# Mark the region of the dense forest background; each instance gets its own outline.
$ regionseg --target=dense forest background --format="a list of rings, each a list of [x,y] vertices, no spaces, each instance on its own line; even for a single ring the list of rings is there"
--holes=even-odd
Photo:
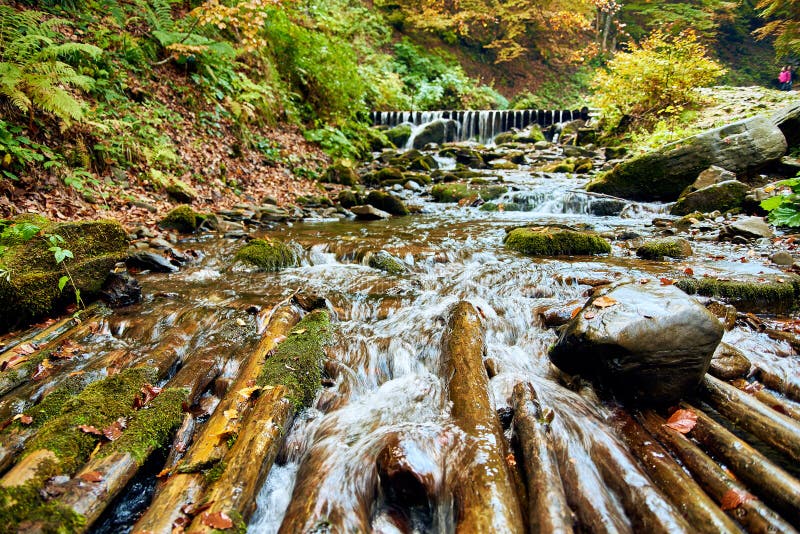
[[[159,207],[140,200],[147,193],[165,193],[177,199],[215,201],[230,195],[255,195],[265,177],[303,180],[323,178],[330,158],[355,160],[388,142],[367,125],[369,110],[414,109],[552,108],[614,104],[597,99],[596,92],[616,56],[636,50],[657,32],[664,55],[676,50],[708,56],[715,66],[706,79],[729,85],[775,85],[779,65],[796,61],[799,8],[789,0],[696,0],[685,2],[590,0],[449,0],[400,2],[389,0],[121,0],[101,1],[50,0],[41,2],[4,2],[0,11],[0,215],[18,212],[20,191],[58,192],[63,201],[49,200],[55,215],[75,215],[70,198],[79,196],[99,210],[122,203],[152,211]],[[638,85],[635,71],[628,83]],[[680,114],[681,106],[666,110]]]

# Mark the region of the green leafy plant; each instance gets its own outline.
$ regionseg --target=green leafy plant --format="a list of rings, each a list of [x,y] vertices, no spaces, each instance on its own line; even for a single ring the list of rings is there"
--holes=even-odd
[[[64,248],[61,246],[65,241],[63,237],[57,234],[50,234],[45,236],[50,246],[48,250],[52,252],[56,263],[62,265],[66,274],[59,279],[58,284],[59,291],[63,291],[67,283],[70,283],[74,292],[76,304],[81,307],[85,307],[81,298],[81,294],[80,290],[75,283],[65,261],[67,259],[74,259],[74,255],[72,251]]]
[[[769,212],[768,218],[770,222],[777,226],[800,227],[800,174],[797,177],[788,179],[777,183],[776,185],[783,186],[788,188],[788,193],[774,196],[761,201],[760,206]]]

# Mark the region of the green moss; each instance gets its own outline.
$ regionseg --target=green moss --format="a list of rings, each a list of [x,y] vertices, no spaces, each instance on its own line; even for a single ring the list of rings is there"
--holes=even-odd
[[[510,249],[527,255],[544,256],[579,255],[588,255],[609,253],[611,249],[610,244],[602,238],[594,234],[586,232],[579,232],[555,228],[518,228],[509,232],[505,239],[505,246]]]
[[[405,205],[401,200],[394,196],[385,192],[379,191],[371,191],[368,195],[366,199],[367,204],[371,205],[376,208],[397,216],[404,216],[409,214],[409,212]]]
[[[390,274],[402,274],[407,272],[407,268],[401,260],[384,251],[379,251],[369,257],[368,264],[372,268],[384,271]]]
[[[266,271],[277,271],[289,267],[297,266],[297,257],[293,250],[287,245],[280,241],[272,239],[255,239],[237,251],[235,255],[235,260],[250,264]]]
[[[492,202],[485,202],[479,209],[480,211],[489,212],[495,212],[499,211],[499,209],[498,205]]]
[[[360,181],[358,175],[353,167],[353,162],[348,159],[340,159],[327,169],[324,179],[330,183],[336,183],[349,186],[357,185]]]
[[[0,487],[0,522],[4,532],[19,532],[34,531],[49,534],[70,534],[81,531],[86,522],[85,517],[76,513],[71,509],[55,502],[45,502],[41,494],[40,489],[32,484],[27,484],[16,487]]]
[[[562,162],[558,163],[554,163],[546,166],[542,168],[543,172],[554,173],[572,173],[576,170],[574,164],[566,162]]]
[[[500,197],[504,194],[508,192],[508,188],[506,186],[496,185],[492,185],[479,188],[479,194],[481,198],[485,201],[494,200]]]
[[[99,453],[100,457],[106,456],[119,452],[131,454],[140,466],[156,450],[167,445],[173,432],[181,423],[183,416],[183,406],[188,400],[188,389],[178,388],[171,388],[163,391],[146,406],[136,412],[121,436],[115,441],[102,447]]]
[[[375,172],[372,179],[374,182],[381,183],[389,181],[400,181],[404,179],[404,174],[400,169],[393,167],[386,167]]]
[[[795,300],[800,292],[800,283],[796,277],[789,278],[781,276],[783,282],[779,282],[775,279],[767,279],[763,282],[755,280],[750,281],[742,280],[723,280],[712,278],[686,278],[678,281],[674,284],[687,293],[720,298],[735,306],[739,310],[747,312],[764,312],[777,313],[789,311],[795,306]]]
[[[0,440],[3,435],[28,429],[34,429],[39,427],[51,419],[59,415],[65,403],[72,398],[80,393],[85,387],[84,375],[75,375],[67,378],[63,384],[48,394],[37,404],[24,412],[27,415],[31,416],[33,420],[31,424],[27,425],[23,425],[19,421],[15,421],[5,429],[0,432]]]
[[[364,199],[362,195],[357,191],[348,190],[344,190],[339,192],[337,199],[340,205],[346,209],[350,208],[357,205],[361,205],[364,203]]]
[[[431,194],[437,202],[452,203],[457,202],[474,194],[474,191],[470,190],[466,184],[458,183],[448,183],[444,184],[437,184],[432,187]]]
[[[193,232],[198,228],[197,213],[190,207],[186,205],[182,205],[172,210],[160,221],[159,226],[164,229],[173,229],[181,233],[189,234]]]
[[[128,417],[133,414],[134,401],[142,387],[147,383],[155,380],[158,371],[153,368],[142,367],[128,370],[89,385],[80,394],[65,401],[59,415],[44,423],[37,434],[28,443],[24,454],[26,455],[38,450],[48,450],[53,452],[59,460],[38,476],[42,480],[57,474],[71,474],[84,463],[94,448],[98,440],[96,435],[84,432],[78,429],[78,425],[88,425],[100,429],[105,428],[120,417]]]
[[[665,257],[676,258],[685,258],[691,256],[693,252],[690,243],[685,239],[673,237],[649,241],[637,249],[636,253],[640,258],[655,260],[661,260]]]
[[[226,468],[226,463],[221,460],[215,463],[211,468],[206,470],[203,475],[207,485],[220,479],[224,473]]]
[[[405,146],[412,133],[412,128],[408,125],[399,125],[385,132],[386,136],[390,142],[399,148]]]
[[[693,212],[709,212],[717,210],[723,212],[741,208],[749,189],[745,184],[735,180],[730,180],[725,182],[714,184],[690,193],[679,199],[669,212],[673,215],[686,215]]]
[[[322,363],[325,357],[325,346],[330,343],[333,329],[328,312],[324,310],[315,310],[304,317],[293,330],[285,341],[280,344],[272,355],[267,359],[257,382],[260,386],[283,385],[289,389],[288,399],[297,407],[309,405],[320,385],[322,374]]]

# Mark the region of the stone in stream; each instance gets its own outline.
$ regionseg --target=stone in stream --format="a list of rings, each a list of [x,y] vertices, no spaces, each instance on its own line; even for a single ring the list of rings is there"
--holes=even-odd
[[[56,223],[34,214],[27,214],[0,224],[4,229],[0,245],[7,248],[3,254],[2,263],[10,276],[0,276],[0,331],[48,314],[61,307],[76,302],[74,289],[80,290],[81,299],[87,303],[99,294],[105,281],[116,264],[127,257],[129,243],[127,233],[118,222],[107,220],[64,223]],[[51,241],[47,236],[60,236],[59,247],[72,253],[72,257],[67,257],[57,264]],[[71,278],[61,290],[58,281],[67,274],[67,268]]]
[[[672,201],[678,198],[685,188],[693,183],[700,172],[712,165],[717,165],[737,174],[747,174],[752,173],[772,162],[779,160],[786,153],[787,143],[782,131],[767,117],[757,116],[707,131],[689,138],[670,143],[659,149],[622,162],[587,186],[588,190],[631,199]]]
[[[721,342],[713,354],[708,372],[713,376],[722,380],[730,380],[746,376],[749,372],[751,367],[751,363],[744,353],[735,347],[725,342]]]
[[[172,273],[179,270],[177,266],[172,264],[169,259],[162,255],[154,252],[145,250],[131,254],[126,261],[128,267],[144,271],[148,271],[160,273]]]
[[[159,223],[159,228],[176,230],[177,232],[186,234],[194,232],[204,227],[211,229],[215,229],[218,225],[217,217],[213,214],[204,214],[196,212],[189,205],[183,205],[177,207],[169,212]]]
[[[373,254],[370,254],[367,260],[368,266],[376,269],[381,270],[390,274],[402,274],[408,272],[408,268],[403,261],[385,251],[381,250]]]
[[[743,275],[739,276],[735,279],[707,277],[697,278],[685,278],[675,282],[675,286],[690,294],[719,298],[736,307],[739,311],[759,313],[776,313],[787,312],[795,306],[800,289],[800,277],[788,274],[774,275],[760,274],[751,276]]]
[[[363,205],[359,206],[354,206],[349,209],[355,215],[357,220],[362,220],[366,221],[386,219],[391,218],[391,214],[376,208],[370,205]]]
[[[737,180],[730,180],[712,184],[682,196],[670,210],[671,215],[685,215],[695,212],[709,212],[717,210],[724,212],[741,208],[749,189],[747,185]]]
[[[298,259],[294,251],[287,244],[275,239],[254,239],[236,252],[234,260],[254,266],[265,271],[277,271],[289,267],[293,267],[297,265]]]
[[[409,214],[409,212],[405,205],[400,199],[393,195],[380,191],[371,191],[366,198],[366,203],[378,209],[386,212],[392,215],[399,216],[404,216]]]
[[[424,126],[420,132],[414,138],[412,143],[414,149],[421,149],[430,143],[441,144],[446,142],[455,140],[459,126],[456,121],[447,119],[439,119],[431,122]]]
[[[673,286],[663,286],[652,282],[645,284],[627,284],[619,286],[600,297],[592,298],[570,322],[549,354],[551,361],[564,372],[596,379],[620,396],[656,404],[673,402],[690,393],[696,388],[708,368],[712,356],[723,335],[723,328],[718,319],[701,304]]]
[[[639,247],[636,251],[637,256],[644,259],[657,260],[662,260],[666,257],[673,258],[686,258],[692,255],[693,251],[690,243],[685,239],[674,237],[649,241]]]
[[[101,292],[102,299],[112,308],[126,306],[141,302],[142,298],[142,291],[139,282],[124,269],[124,264],[118,264],[121,269],[117,268],[112,272],[106,281]]]
[[[407,124],[402,124],[390,129],[385,132],[386,136],[397,148],[401,148],[405,146],[412,133],[412,127]]]
[[[775,235],[769,225],[760,217],[748,217],[737,219],[720,230],[719,240],[724,240],[733,238],[737,236],[743,237],[748,239],[767,238],[771,238]]]
[[[599,216],[618,216],[629,203],[621,199],[609,198],[592,198],[589,207],[589,211],[592,215]]]
[[[510,249],[528,255],[543,256],[592,255],[609,253],[611,249],[610,245],[605,239],[591,232],[583,232],[551,227],[532,227],[528,228],[517,228],[510,231],[504,241],[505,246]]]

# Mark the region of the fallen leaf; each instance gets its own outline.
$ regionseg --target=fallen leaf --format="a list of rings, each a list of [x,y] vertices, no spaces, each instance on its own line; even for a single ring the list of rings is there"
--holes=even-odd
[[[509,453],[506,457],[506,461],[509,466],[511,467],[515,467],[517,463],[516,462],[515,457],[513,453]]]
[[[223,512],[219,512],[209,513],[207,512],[203,514],[201,521],[203,524],[212,528],[224,530],[225,529],[233,528],[233,522],[227,514]]]
[[[34,419],[30,416],[25,414],[18,414],[14,416],[12,420],[18,420],[21,424],[28,425],[32,423]]]
[[[186,515],[192,517],[208,509],[213,505],[214,501],[209,501],[198,504],[196,503],[188,503],[181,507],[181,512]]]
[[[251,398],[255,392],[260,391],[262,388],[258,386],[252,386],[250,387],[246,387],[239,390],[238,391],[239,394],[245,398]]]
[[[38,380],[48,376],[50,371],[53,367],[51,363],[48,359],[44,359],[43,361],[38,364],[35,373],[31,376],[32,380]]]
[[[242,319],[241,318],[237,318],[236,321],[237,325],[240,326],[246,326],[247,323]]]
[[[163,468],[156,476],[157,479],[166,478],[171,474],[171,468]]]
[[[304,328],[300,328],[302,329],[295,330],[290,333],[293,334],[302,334],[306,332],[308,330]]]
[[[144,397],[137,397],[134,402],[134,408],[140,408],[146,405],[161,393],[162,388],[152,386],[151,384],[147,383],[140,390],[143,396]]]
[[[79,425],[77,428],[80,430],[85,433],[92,434],[100,436],[103,436],[103,432],[95,427],[90,425]]]
[[[571,318],[573,318],[577,316],[579,314],[582,309],[583,308],[577,307],[571,313]]]
[[[731,489],[723,495],[720,505],[723,511],[735,509],[746,502],[755,499],[754,496],[746,491],[737,489]]]
[[[35,352],[36,348],[32,345],[28,343],[24,343],[15,348],[14,351],[15,353],[25,355],[29,355]]]
[[[666,426],[675,430],[683,434],[690,432],[695,427],[697,420],[697,415],[691,410],[679,409],[674,412],[665,425]]]
[[[596,313],[595,313],[591,311],[587,311],[584,315],[584,318],[588,320],[590,320],[596,317]]]
[[[101,482],[103,479],[102,474],[98,471],[89,471],[79,475],[79,478],[84,481],[94,483]]]
[[[110,441],[114,441],[123,435],[123,431],[126,427],[126,422],[124,418],[121,418],[116,421],[107,427],[103,429],[103,435]]]
[[[688,267],[686,267],[683,272],[685,274],[689,276],[693,276],[694,274],[694,272],[692,268]]]
[[[612,306],[618,304],[618,301],[610,297],[606,296],[602,296],[594,300],[592,304],[597,307],[604,308]]]
[[[674,281],[670,279],[666,278],[660,278],[660,281],[661,285],[673,285],[674,283]]]

